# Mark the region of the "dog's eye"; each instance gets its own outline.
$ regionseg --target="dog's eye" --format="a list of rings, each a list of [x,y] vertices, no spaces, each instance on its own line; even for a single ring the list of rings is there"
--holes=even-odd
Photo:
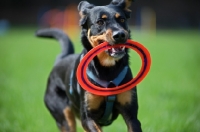
[[[98,19],[97,24],[101,26],[102,24],[103,26],[104,22],[103,20],[99,20]]]
[[[123,23],[125,22],[125,19],[124,18],[120,18],[120,22]]]

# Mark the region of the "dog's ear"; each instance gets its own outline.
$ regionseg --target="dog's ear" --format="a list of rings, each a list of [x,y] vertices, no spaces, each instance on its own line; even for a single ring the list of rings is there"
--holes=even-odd
[[[126,10],[130,10],[127,8],[129,8],[134,0],[112,0],[111,3],[113,5],[120,6],[124,8]]]
[[[84,26],[87,20],[88,11],[94,7],[94,5],[89,3],[86,1],[81,1],[78,6],[78,10],[81,18],[80,21],[80,25],[83,26]]]
[[[113,5],[118,6],[124,9],[125,13],[127,18],[130,18],[131,10],[129,8],[134,0],[112,0],[110,4]]]

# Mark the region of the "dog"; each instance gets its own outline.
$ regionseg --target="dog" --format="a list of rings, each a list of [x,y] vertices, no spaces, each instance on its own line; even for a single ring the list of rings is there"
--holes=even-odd
[[[79,84],[76,77],[76,71],[79,64],[84,55],[93,48],[106,41],[111,45],[115,45],[125,43],[130,37],[130,31],[128,27],[127,21],[130,17],[131,11],[129,8],[133,0],[112,0],[111,3],[105,6],[96,6],[85,1],[81,1],[78,6],[78,10],[80,15],[81,37],[81,42],[83,46],[83,51],[79,54],[74,54],[74,48],[72,43],[68,36],[61,30],[53,28],[45,29],[41,29],[36,32],[36,36],[42,37],[53,38],[57,39],[60,43],[63,51],[57,57],[53,68],[48,79],[46,92],[45,93],[44,101],[51,114],[54,118],[59,129],[63,132],[76,132],[76,118],[80,119],[84,131],[89,132],[102,132],[102,127],[110,125],[117,118],[120,113],[124,119],[127,126],[128,132],[142,132],[141,124],[137,117],[138,111],[138,103],[136,87],[128,91],[115,95],[107,97],[93,94],[83,89]],[[89,81],[95,85],[103,87],[107,87],[111,88],[129,82],[133,77],[129,64],[129,60],[128,49],[124,47],[119,47],[117,48],[112,48],[99,53],[89,64],[87,70],[87,74]],[[117,78],[122,79],[116,84],[111,81]],[[123,77],[121,77],[121,72],[125,73]]]

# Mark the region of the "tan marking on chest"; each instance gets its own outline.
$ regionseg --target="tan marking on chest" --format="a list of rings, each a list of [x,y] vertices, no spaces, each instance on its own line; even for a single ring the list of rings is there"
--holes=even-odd
[[[131,90],[124,92],[117,95],[117,101],[122,105],[130,104],[132,100],[132,94],[133,94]]]
[[[114,59],[108,55],[106,54],[108,53],[103,52],[97,55],[101,65],[104,66],[109,66],[107,67],[115,65],[116,63],[115,59]]]
[[[101,104],[104,100],[104,97],[102,96],[95,95],[91,93],[87,92],[85,94],[85,101],[87,105],[87,109],[90,110],[95,110],[99,108]]]
[[[97,132],[102,132],[102,130],[100,126],[98,125],[93,121],[93,124]]]

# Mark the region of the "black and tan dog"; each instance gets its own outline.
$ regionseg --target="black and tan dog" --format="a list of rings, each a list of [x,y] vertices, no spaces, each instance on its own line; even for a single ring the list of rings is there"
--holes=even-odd
[[[121,43],[125,43],[130,37],[130,32],[127,24],[127,20],[130,16],[131,11],[127,8],[131,5],[132,0],[113,0],[109,5],[103,6],[96,6],[85,1],[80,2],[78,9],[81,17],[80,24],[82,28],[81,35],[81,40],[84,48],[81,54],[74,54],[73,46],[69,38],[61,30],[55,29],[48,29],[38,30],[36,36],[54,38],[58,39],[61,44],[62,50],[61,54],[57,58],[54,67],[49,77],[45,97],[45,104],[56,121],[57,125],[62,132],[76,132],[76,127],[75,116],[79,118],[85,131],[90,132],[100,132],[102,131],[101,127],[109,125],[117,118],[120,113],[123,116],[129,132],[141,132],[141,124],[137,118],[138,106],[136,88],[117,95],[107,97],[96,95],[82,89],[78,83],[76,77],[76,69],[82,57],[94,47],[105,41],[106,41],[111,45],[115,45]],[[88,78],[94,84],[103,87],[112,87],[126,83],[132,79],[132,74],[129,65],[129,59],[128,50],[123,47],[118,48],[111,48],[97,55],[89,65],[87,70]],[[119,80],[115,82],[112,80]]]

